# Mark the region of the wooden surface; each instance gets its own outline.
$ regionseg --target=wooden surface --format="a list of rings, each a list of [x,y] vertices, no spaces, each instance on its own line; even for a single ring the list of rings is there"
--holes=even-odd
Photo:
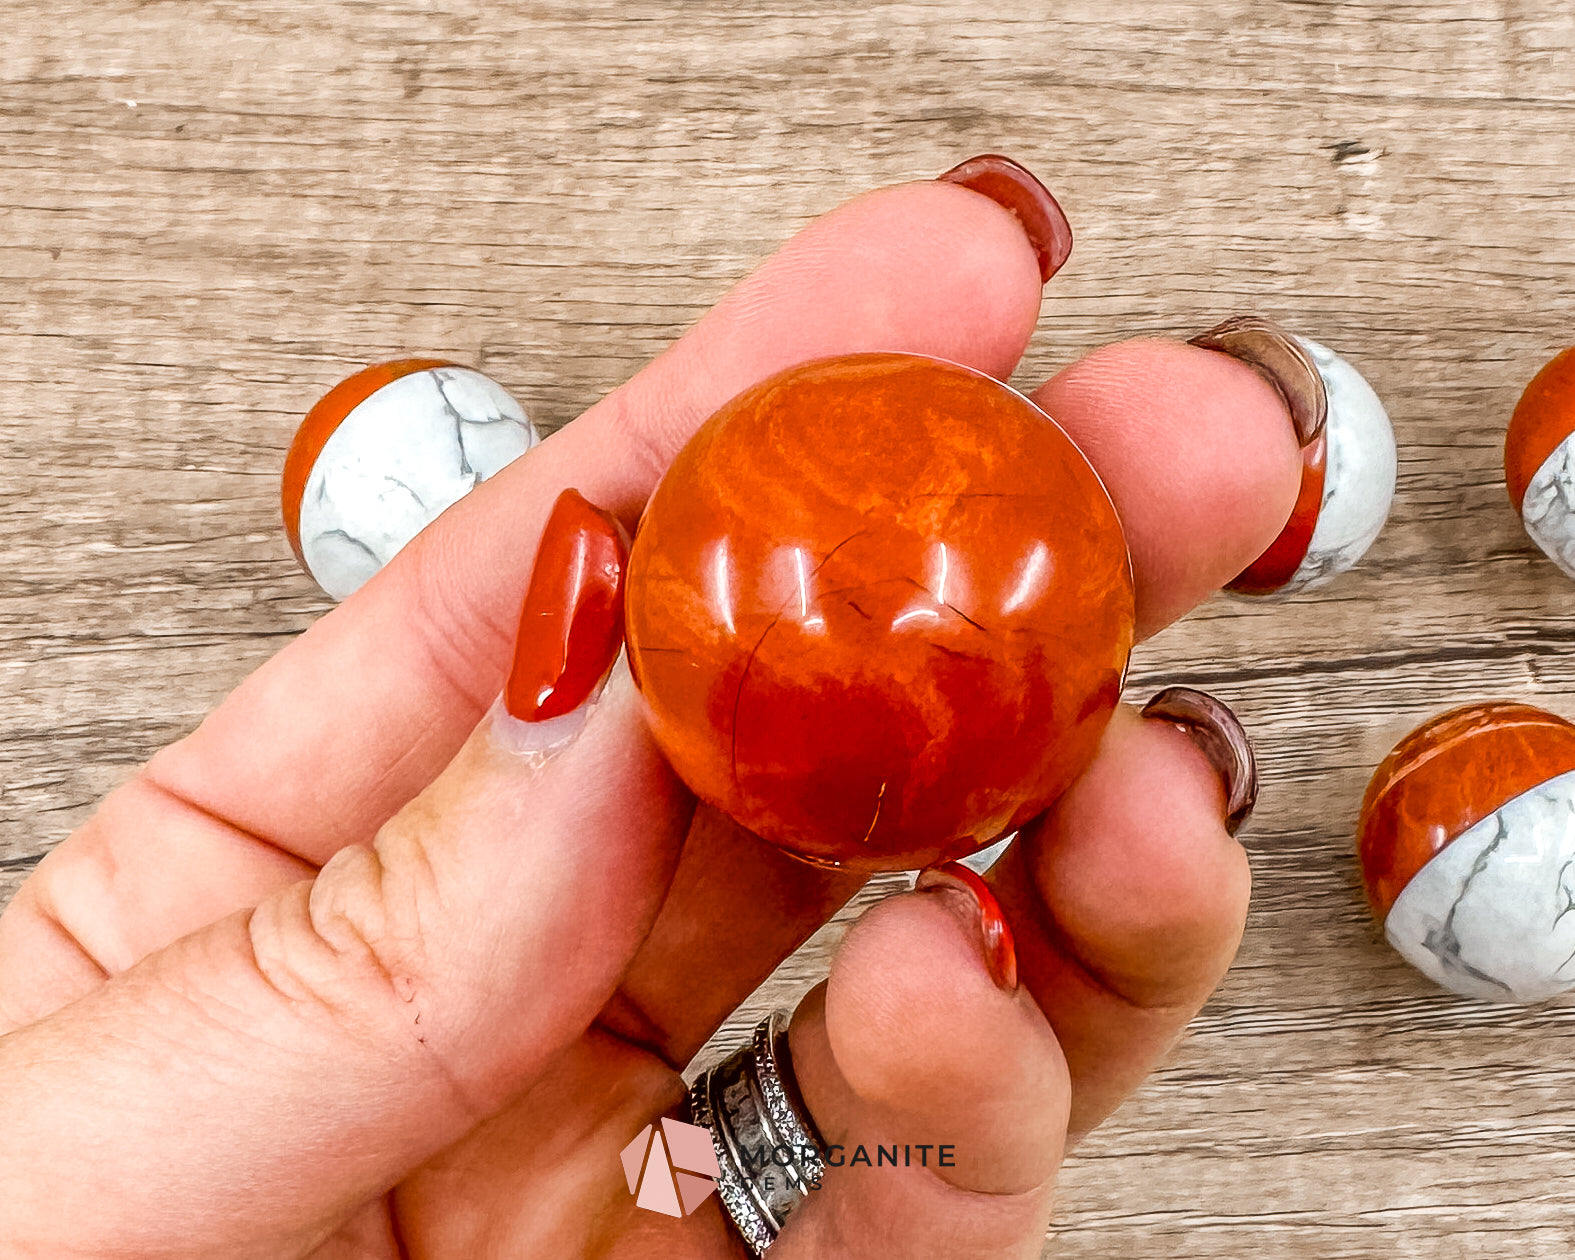
[[[360,363],[414,349],[480,364],[555,427],[633,371],[798,225],[866,186],[934,174],[978,150],[1017,154],[1047,177],[1074,219],[1079,241],[1018,380],[1030,384],[1097,343],[1138,332],[1191,332],[1237,310],[1275,314],[1354,358],[1390,405],[1403,451],[1392,524],[1357,575],[1277,608],[1216,602],[1139,654],[1133,690],[1184,679],[1235,703],[1259,740],[1266,791],[1247,838],[1257,878],[1253,921],[1236,969],[1175,1058],[1065,1169],[1055,1257],[1569,1257],[1575,1242],[1575,1006],[1510,1012],[1440,995],[1391,956],[1366,918],[1349,850],[1357,803],[1371,767],[1411,724],[1459,699],[1507,695],[1575,714],[1574,590],[1525,540],[1500,485],[1499,435],[1521,384],[1575,333],[1575,208],[1566,203],[1575,99],[1575,13],[1563,0],[1303,1],[1081,0],[1050,6],[955,3],[568,3],[9,0],[0,37],[0,776],[0,889],[6,890],[113,785],[327,607],[294,565],[277,522],[276,479],[294,424],[319,392]],[[834,930],[784,968],[778,995],[807,986]]]

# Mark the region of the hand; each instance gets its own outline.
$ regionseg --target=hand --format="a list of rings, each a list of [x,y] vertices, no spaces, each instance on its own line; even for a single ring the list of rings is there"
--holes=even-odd
[[[857,879],[803,867],[693,804],[648,740],[627,679],[616,674],[573,743],[542,760],[501,751],[483,717],[509,666],[518,605],[551,503],[569,485],[631,524],[670,458],[704,416],[750,382],[819,355],[894,348],[952,359],[1005,379],[1022,353],[1040,310],[1040,267],[1017,220],[991,199],[949,183],[915,183],[864,196],[808,227],[645,371],[447,513],[371,582],[247,680],[195,733],[159,754],[40,866],[0,921],[0,1209],[10,1256],[714,1256],[743,1254],[714,1197],[684,1221],[634,1207],[618,1151],[681,1097],[679,1070],[733,1008],[856,889]],[[991,880],[1015,935],[1020,988],[993,983],[971,905],[952,891],[891,897],[859,921],[793,1025],[799,1082],[828,1141],[950,1143],[949,1169],[839,1169],[791,1220],[773,1257],[1037,1255],[1064,1146],[1106,1117],[1174,1042],[1230,963],[1246,914],[1248,866],[1223,824],[1223,787],[1208,762],[1175,726],[1119,710],[1086,776],[1017,842]],[[1178,343],[1142,340],[1108,347],[1059,374],[1034,395],[1085,448],[1124,516],[1136,571],[1140,635],[1156,632],[1235,574],[1273,539],[1295,499],[1301,460],[1274,389],[1236,360]]]

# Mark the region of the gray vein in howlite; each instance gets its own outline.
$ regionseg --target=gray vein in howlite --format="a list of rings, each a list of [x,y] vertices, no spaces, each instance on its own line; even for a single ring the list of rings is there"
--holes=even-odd
[[[1461,885],[1440,928],[1427,934],[1422,943],[1439,961],[1446,970],[1457,970],[1499,989],[1509,996],[1513,995],[1513,988],[1501,980],[1466,962],[1461,956],[1461,945],[1453,926],[1462,902],[1469,892],[1474,881],[1490,864],[1494,855],[1507,837],[1507,825],[1501,813],[1497,820],[1497,828],[1493,839],[1476,858]]]
[[[1310,355],[1326,387],[1329,409],[1326,430],[1325,474],[1318,519],[1307,552],[1291,579],[1276,593],[1281,597],[1321,585],[1356,565],[1376,539],[1386,521],[1394,492],[1397,462],[1391,423],[1381,400],[1359,370],[1327,347],[1306,338],[1298,338]]]
[[[493,423],[504,418],[500,415],[493,416],[484,421],[470,421],[457,407],[448,393],[447,386],[452,377],[441,369],[434,369],[432,375],[442,401],[444,409],[454,422],[454,436],[458,454],[459,473],[469,478],[469,488],[474,488],[478,478],[470,459],[465,439],[465,426],[469,423]]]
[[[352,546],[364,552],[375,563],[381,563],[375,552],[363,541],[342,529],[332,529],[316,535],[316,539],[340,538]]]
[[[428,507],[422,496],[404,481],[391,475],[385,475],[383,479],[407,493],[422,511],[429,511]]]
[[[1553,922],[1555,928],[1566,914],[1575,909],[1575,889],[1570,886],[1571,871],[1575,869],[1575,858],[1565,862],[1560,869],[1557,885],[1558,892],[1564,897],[1564,905],[1558,909]]]
[[[1567,575],[1575,577],[1575,443],[1567,438],[1534,474],[1522,503],[1522,517],[1528,534],[1541,550]]]
[[[452,370],[434,369],[433,376],[443,400],[444,408],[456,420],[456,438],[460,447],[460,471],[470,477],[472,486],[482,477],[475,467],[476,461],[470,448],[469,437],[474,431],[487,429],[500,425],[529,429],[529,420],[523,425],[514,417],[490,405],[488,414],[478,416],[465,414],[448,394],[448,386],[455,378]]]
[[[1575,857],[1571,857],[1560,867],[1556,883],[1556,893],[1562,897],[1564,905],[1557,907],[1550,929],[1550,933],[1557,930],[1558,925],[1568,913],[1575,909]],[[1575,959],[1575,947],[1556,968],[1555,975],[1562,976],[1565,970]],[[1575,821],[1575,797],[1566,802],[1566,808]]]
[[[1455,838],[1423,867],[1403,889],[1386,919],[1385,934],[1396,949],[1435,981],[1468,996],[1493,1001],[1539,1002],[1570,989],[1569,967],[1575,957],[1575,861],[1575,773],[1563,773],[1517,795]]]

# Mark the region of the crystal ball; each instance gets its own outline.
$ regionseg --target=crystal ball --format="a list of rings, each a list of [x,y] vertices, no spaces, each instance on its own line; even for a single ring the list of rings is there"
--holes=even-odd
[[[540,440],[524,411],[503,387],[478,371],[438,359],[411,358],[373,365],[340,382],[311,408],[297,431],[284,463],[281,496],[286,534],[302,567],[333,599],[345,599],[443,511]]]
[[[1358,828],[1358,852],[1369,902],[1390,943],[1413,965],[1440,984],[1459,993],[1491,1001],[1537,1002],[1575,985],[1575,724],[1525,703],[1491,702],[1468,705],[1433,718],[1402,740],[1376,770],[1364,798]]]
[[[1293,338],[1308,356],[1322,381],[1328,406],[1323,432],[1304,449],[1301,490],[1289,521],[1271,547],[1228,586],[1230,593],[1246,598],[1279,598],[1319,586],[1355,566],[1376,539],[1387,520],[1397,482],[1397,447],[1388,414],[1366,379],[1345,359],[1310,338]]]
[[[747,390],[716,413],[681,451],[649,501],[632,548],[626,609],[628,657],[656,740],[688,787],[752,831],[807,861],[871,870],[912,868],[972,853],[1050,805],[1091,760],[1120,692],[1133,635],[1133,580],[1121,525],[1102,483],[1077,447],[1049,417],[1007,386],[959,365],[887,352],[825,360],[790,369]]]
[[[1514,410],[1505,438],[1505,474],[1510,497],[1530,538],[1566,575],[1575,577],[1575,445],[1570,441],[1575,432],[1575,347],[1556,355],[1530,382]]]

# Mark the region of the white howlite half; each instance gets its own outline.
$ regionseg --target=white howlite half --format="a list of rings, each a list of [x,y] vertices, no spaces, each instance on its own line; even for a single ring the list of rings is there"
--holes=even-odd
[[[1396,900],[1384,925],[1389,942],[1413,965],[1439,983],[1463,995],[1499,1002],[1537,1002],[1575,987],[1575,774],[1572,770],[1515,797],[1455,839],[1418,872]]]
[[[1361,374],[1345,360],[1321,344],[1306,338],[1297,339],[1311,356],[1324,384],[1328,399],[1325,478],[1319,514],[1306,555],[1294,575],[1276,594],[1286,595],[1321,585],[1354,566],[1381,532],[1389,513],[1397,480],[1397,450],[1391,422],[1379,398]]]
[[[975,853],[959,859],[961,864],[981,875],[986,874],[1005,853],[1006,849],[1016,837],[1015,831]]]
[[[1541,550],[1568,576],[1575,577],[1575,451],[1573,435],[1564,440],[1544,462],[1530,481],[1522,503],[1522,519],[1528,534]]]
[[[447,366],[408,374],[384,385],[352,409],[324,444],[308,478],[300,510],[299,535],[307,569],[327,594],[341,600],[355,591],[440,513],[538,442],[539,435],[517,402],[500,385],[473,369]]]

